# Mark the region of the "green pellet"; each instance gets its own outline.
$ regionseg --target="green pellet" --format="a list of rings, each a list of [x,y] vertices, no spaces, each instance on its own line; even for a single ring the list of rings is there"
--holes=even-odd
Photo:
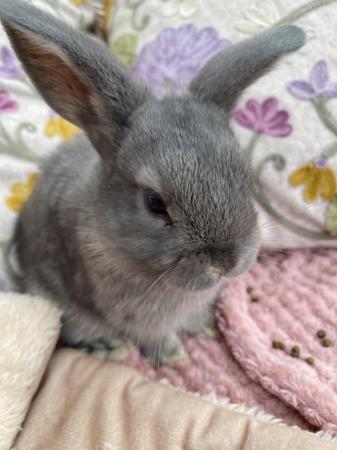
[[[313,357],[308,357],[303,360],[309,365],[312,366],[316,365],[315,364],[315,362]]]
[[[272,348],[279,350],[284,350],[285,348],[285,346],[283,342],[274,340],[273,342],[272,340]]]
[[[290,355],[293,357],[299,357],[300,355],[300,347],[296,345],[292,347]]]
[[[326,337],[326,332],[323,330],[318,330],[316,334],[316,336],[320,339],[322,339]]]
[[[325,347],[331,347],[332,345],[332,341],[329,339],[323,339],[321,343],[322,346]]]

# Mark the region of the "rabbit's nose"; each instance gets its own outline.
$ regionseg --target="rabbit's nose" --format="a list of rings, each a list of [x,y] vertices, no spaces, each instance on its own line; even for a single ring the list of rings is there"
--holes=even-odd
[[[215,266],[209,266],[207,270],[207,273],[210,275],[218,276],[222,276],[223,274],[222,270],[219,268]]]
[[[220,249],[218,248],[213,248],[209,249],[209,253],[211,260],[211,264],[208,270],[209,273],[218,274],[224,275],[231,270],[237,265],[238,261],[238,257],[236,249],[233,244],[229,244],[224,247]]]

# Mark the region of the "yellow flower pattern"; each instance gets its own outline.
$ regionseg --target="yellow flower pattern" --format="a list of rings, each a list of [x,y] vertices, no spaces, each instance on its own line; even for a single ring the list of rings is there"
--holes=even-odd
[[[317,158],[317,160],[311,162],[301,167],[293,172],[288,180],[294,188],[304,184],[304,194],[303,192],[304,200],[308,203],[312,203],[320,196],[327,201],[331,201],[336,193],[337,191],[337,180],[336,175],[333,169],[327,165],[327,161],[322,158]]]
[[[52,138],[56,136],[61,137],[64,142],[68,141],[70,139],[79,132],[79,128],[74,125],[61,117],[53,117],[48,120],[44,130],[45,134],[48,138]]]
[[[6,204],[13,212],[19,213],[23,206],[26,202],[32,193],[36,183],[38,175],[39,174],[35,172],[29,175],[26,182],[15,182],[11,187],[11,195],[4,200]]]
[[[70,0],[70,3],[77,6],[82,5],[83,5],[87,4],[87,0]]]

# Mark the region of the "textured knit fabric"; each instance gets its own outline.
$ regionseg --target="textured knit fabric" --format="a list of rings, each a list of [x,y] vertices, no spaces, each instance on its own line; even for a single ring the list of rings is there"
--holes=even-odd
[[[251,379],[255,380],[269,392],[295,408],[311,423],[333,434],[337,434],[337,251],[322,251],[318,252],[302,251],[286,256],[267,257],[247,276],[232,283],[219,305],[219,325],[234,356]],[[285,346],[284,350],[272,348],[274,342],[281,342]],[[313,367],[306,362],[306,358],[313,358]],[[324,338],[316,336],[321,333],[325,334]]]
[[[257,382],[250,379],[234,358],[226,341],[220,336],[216,340],[205,338],[189,338],[185,340],[185,349],[188,355],[188,360],[177,363],[173,366],[165,366],[158,369],[153,367],[147,360],[134,351],[124,362],[131,367],[135,368],[152,380],[165,380],[172,385],[191,392],[197,392],[203,395],[209,395],[227,399],[231,402],[257,408],[280,419],[289,425],[296,425],[304,429],[311,429],[310,424],[303,419],[298,412],[279,399],[268,392]]]
[[[267,255],[263,256],[250,273],[232,282],[225,292],[217,307],[218,325],[221,335],[216,340],[201,338],[186,338],[185,347],[190,359],[170,367],[162,367],[156,372],[145,359],[136,354],[130,355],[127,362],[152,378],[157,379],[165,378],[174,385],[205,394],[213,392],[234,402],[260,407],[267,412],[283,419],[289,424],[297,424],[303,427],[313,426],[337,434],[337,252],[333,250],[304,250]],[[319,331],[325,334],[324,338],[316,336]],[[283,350],[273,347],[282,346]]]

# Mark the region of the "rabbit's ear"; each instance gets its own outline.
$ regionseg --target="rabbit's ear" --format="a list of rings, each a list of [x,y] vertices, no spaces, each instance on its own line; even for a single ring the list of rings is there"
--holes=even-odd
[[[227,48],[213,57],[192,82],[189,89],[191,93],[208,102],[212,102],[228,110],[232,109],[238,97],[242,91],[260,77],[282,56],[298,49],[304,45],[305,41],[305,34],[298,26],[288,25],[279,27],[274,27],[249,39]]]
[[[102,156],[110,158],[115,146],[121,138],[129,116],[144,102],[148,92],[134,81],[128,72],[110,55],[109,51],[104,45],[85,34],[76,31],[50,16],[20,0],[0,0],[0,17],[15,50],[31,79],[43,97],[57,113],[86,131],[90,140]]]

